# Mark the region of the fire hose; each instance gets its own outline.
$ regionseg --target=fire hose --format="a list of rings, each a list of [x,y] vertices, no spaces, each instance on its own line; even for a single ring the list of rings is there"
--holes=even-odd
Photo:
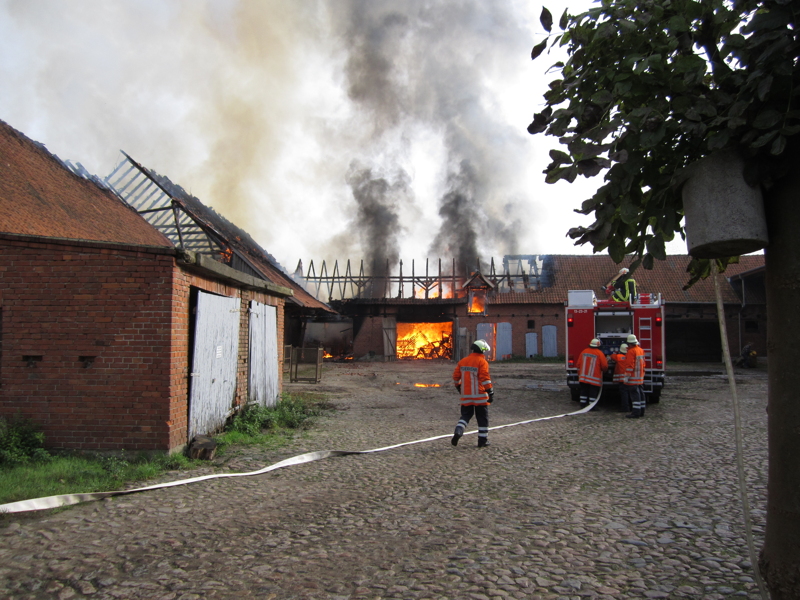
[[[220,473],[179,480],[126,490],[58,495],[20,501],[0,505],[0,513],[12,513],[50,509],[118,496],[183,485],[219,478],[256,476],[285,467],[307,463],[332,457],[362,454],[370,454],[451,437],[452,433],[386,446],[381,448],[359,451],[337,450],[325,450],[306,453],[291,457],[255,471],[244,473]],[[490,427],[490,431],[586,413],[596,405],[602,394],[602,387],[597,398],[586,406],[577,411],[551,416],[543,417]],[[463,435],[470,435],[478,432],[474,430]]]

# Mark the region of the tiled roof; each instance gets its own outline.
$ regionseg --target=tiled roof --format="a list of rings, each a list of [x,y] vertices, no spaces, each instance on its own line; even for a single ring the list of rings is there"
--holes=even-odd
[[[0,120],[0,232],[13,234],[98,242],[107,242],[141,246],[172,247],[171,243],[110,191],[102,188],[96,183],[73,173],[41,145],[34,142],[4,122]]]
[[[548,303],[562,304],[566,301],[569,290],[594,290],[599,299],[606,298],[602,288],[616,275],[621,267],[628,265],[631,261],[627,260],[617,266],[608,255],[551,255],[552,286],[521,292],[495,294],[491,300],[491,304]],[[669,255],[665,261],[655,261],[653,270],[637,269],[633,275],[639,292],[661,293],[663,301],[674,303],[716,303],[714,284],[711,278],[699,281],[686,291],[681,288],[691,279],[686,269],[692,257],[685,255]],[[764,255],[748,255],[740,258],[739,264],[729,265],[724,274],[729,277],[764,265]],[[740,300],[727,284],[723,289],[723,302],[739,304]]]

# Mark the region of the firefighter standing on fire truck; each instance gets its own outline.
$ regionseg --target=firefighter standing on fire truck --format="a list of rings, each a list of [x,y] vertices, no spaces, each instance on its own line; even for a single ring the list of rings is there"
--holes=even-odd
[[[597,398],[603,383],[603,374],[608,368],[608,362],[606,356],[600,348],[601,342],[596,338],[591,340],[589,347],[584,350],[579,356],[578,361],[578,372],[580,387],[580,400],[581,406],[587,406],[587,404]]]
[[[457,363],[453,375],[454,384],[460,395],[461,417],[457,424],[451,442],[455,447],[474,413],[478,426],[478,439],[477,446],[480,448],[488,446],[488,407],[493,401],[494,392],[489,373],[489,366],[484,354],[490,351],[490,346],[483,340],[477,340],[472,345],[470,354]]]
[[[632,411],[625,417],[632,418],[639,418],[644,416],[645,412],[645,398],[642,387],[644,382],[646,363],[644,350],[639,346],[639,342],[635,335],[630,334],[627,338],[628,349],[626,355],[626,367],[624,379],[624,384],[627,389],[630,400]]]
[[[628,349],[628,345],[624,343],[620,345],[618,353],[612,353],[610,357],[614,362],[613,382],[617,384],[620,396],[622,412],[630,412],[631,408],[627,389],[624,383],[625,372],[626,368],[626,353]]]

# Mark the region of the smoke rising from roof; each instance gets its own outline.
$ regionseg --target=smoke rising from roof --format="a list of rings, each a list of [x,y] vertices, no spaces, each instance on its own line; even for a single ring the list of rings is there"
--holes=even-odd
[[[538,11],[522,0],[495,3],[482,0],[272,0],[171,0],[105,0],[14,2],[0,2],[0,77],[4,81],[0,117],[65,159],[75,159],[100,176],[111,172],[121,148],[178,184],[244,230],[285,264],[295,264],[298,257],[322,258],[405,257],[458,258],[540,251],[529,244],[533,193],[524,187],[535,142],[524,132],[539,96],[531,94],[524,116],[510,120],[508,98],[497,94],[505,82],[525,77]]]

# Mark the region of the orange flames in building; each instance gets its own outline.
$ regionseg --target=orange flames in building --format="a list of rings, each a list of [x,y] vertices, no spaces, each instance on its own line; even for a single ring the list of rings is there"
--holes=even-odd
[[[484,314],[486,307],[486,298],[484,293],[478,291],[474,291],[470,296],[468,307],[468,313],[477,314]]]
[[[444,358],[449,359],[452,355],[452,323],[397,323],[397,335],[396,352],[397,358],[421,359]]]
[[[333,358],[333,355],[326,351],[324,351],[323,354],[323,359],[329,358]]]

